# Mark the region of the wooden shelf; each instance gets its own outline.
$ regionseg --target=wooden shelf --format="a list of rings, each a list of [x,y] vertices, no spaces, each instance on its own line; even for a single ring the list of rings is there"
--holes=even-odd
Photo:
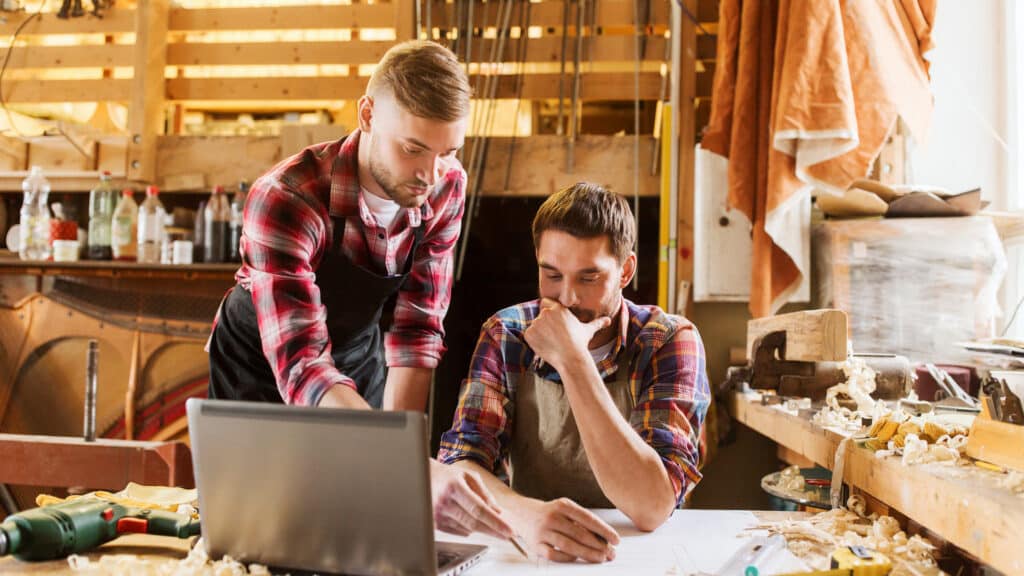
[[[867,493],[986,563],[1007,574],[1024,574],[1024,556],[1019,553],[1020,534],[1024,534],[1024,497],[1017,496],[996,483],[1001,475],[974,467],[958,467],[933,463],[905,467],[897,457],[877,458],[871,450],[851,445],[848,449],[844,477],[846,483]],[[730,411],[737,420],[788,449],[829,469],[833,468],[835,451],[844,436],[774,406],[763,406],[751,396],[736,392],[730,401]]]
[[[18,259],[16,254],[4,250],[0,255],[0,275],[71,276],[114,278],[134,278],[196,280],[231,280],[241,264],[203,264],[183,265],[141,264],[133,262],[107,261],[54,262],[42,261],[25,261]]]

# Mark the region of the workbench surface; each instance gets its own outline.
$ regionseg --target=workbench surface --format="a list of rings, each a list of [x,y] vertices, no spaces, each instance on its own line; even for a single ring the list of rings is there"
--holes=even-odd
[[[845,483],[865,492],[984,562],[1007,574],[1024,574],[1024,553],[1020,551],[1021,536],[1024,532],[1024,495],[1016,495],[998,484],[1003,475],[974,466],[963,466],[935,463],[905,466],[898,457],[877,458],[872,451],[852,444],[848,445],[844,476]],[[729,412],[740,422],[784,447],[829,469],[833,468],[836,449],[845,436],[839,432],[813,424],[810,420],[784,410],[780,405],[768,406],[761,404],[757,394],[733,393]]]
[[[618,530],[622,538],[615,561],[602,565],[552,563],[532,557],[528,560],[519,555],[510,543],[479,535],[462,538],[437,532],[438,540],[480,543],[491,547],[479,564],[468,571],[469,575],[491,575],[550,573],[584,573],[588,575],[693,573],[699,571],[712,572],[721,565],[742,545],[744,529],[758,522],[807,517],[808,513],[707,510],[677,510],[665,525],[651,533],[642,533],[633,528],[624,515],[614,510],[598,510],[598,514]],[[171,561],[186,557],[192,540],[181,540],[168,537],[145,535],[128,535],[85,555],[94,560],[105,554],[128,554]],[[0,559],[0,574],[74,574],[66,560],[32,563],[25,563],[9,557]]]

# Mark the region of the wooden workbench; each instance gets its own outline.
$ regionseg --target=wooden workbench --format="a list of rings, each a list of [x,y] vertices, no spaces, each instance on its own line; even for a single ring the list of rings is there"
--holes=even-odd
[[[851,444],[848,448],[844,476],[846,484],[863,491],[965,551],[1006,574],[1024,574],[1024,555],[1020,551],[1021,536],[1024,532],[1024,496],[1018,496],[997,484],[1002,475],[975,467],[953,466],[935,463],[905,467],[897,457],[877,458],[872,451]],[[761,405],[758,396],[734,393],[729,410],[737,420],[789,450],[829,469],[833,468],[836,449],[845,436],[838,432],[823,428],[780,407]]]

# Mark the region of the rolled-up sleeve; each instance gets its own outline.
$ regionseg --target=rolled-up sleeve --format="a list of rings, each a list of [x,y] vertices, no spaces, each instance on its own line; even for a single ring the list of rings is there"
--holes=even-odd
[[[502,342],[507,336],[499,319],[492,318],[484,324],[472,359],[468,378],[463,382],[451,429],[443,434],[437,459],[444,464],[451,464],[461,460],[470,460],[497,474],[502,473],[509,444],[511,402],[508,390],[502,346]]]
[[[687,325],[667,335],[664,343],[654,348],[650,361],[639,388],[638,401],[631,415],[630,424],[638,433],[659,455],[668,473],[675,492],[678,504],[700,480],[702,476],[698,469],[700,454],[700,433],[710,401],[710,392],[705,365],[705,352],[699,333],[692,325]]]
[[[294,176],[283,182],[276,172],[257,180],[250,191],[244,215],[242,246],[243,264],[248,269],[249,287],[256,312],[263,352],[274,374],[282,398],[287,404],[316,405],[329,388],[336,385],[346,385],[356,389],[356,382],[338,371],[331,356],[331,346],[326,325],[326,313],[315,278],[316,265],[324,256],[329,218],[326,206],[317,200],[316,194],[298,193],[296,186],[317,186],[317,179],[311,168],[311,174]]]

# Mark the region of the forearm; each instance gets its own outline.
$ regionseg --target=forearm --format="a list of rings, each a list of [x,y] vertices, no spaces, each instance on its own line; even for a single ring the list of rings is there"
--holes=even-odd
[[[642,530],[653,530],[662,524],[670,515],[676,504],[675,493],[667,472],[657,452],[642,439],[622,416],[607,391],[594,363],[588,358],[581,358],[560,371],[588,460],[601,488],[612,503],[625,514]]]
[[[510,487],[491,472],[472,460],[460,460],[451,465],[469,471],[476,472],[487,488],[497,501],[500,507],[514,516],[516,511],[520,509],[524,500],[528,500],[528,498],[517,493]]]
[[[425,411],[429,399],[433,370],[428,368],[404,367],[390,367],[388,372],[383,399],[383,410],[400,410]]]
[[[343,385],[336,385],[330,387],[324,394],[318,404],[319,407],[334,408],[365,409],[370,409],[368,403],[353,388]]]

